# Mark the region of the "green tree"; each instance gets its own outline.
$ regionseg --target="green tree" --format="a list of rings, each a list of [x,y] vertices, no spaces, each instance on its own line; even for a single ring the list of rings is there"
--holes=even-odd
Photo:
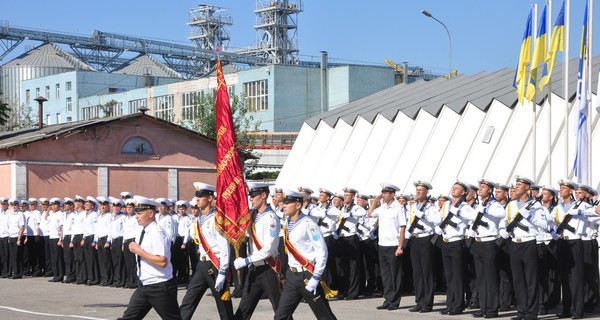
[[[4,126],[5,125],[9,122],[10,117],[9,115],[11,111],[11,108],[9,108],[8,104],[1,101],[0,102],[0,125]]]
[[[235,135],[236,133],[236,141],[239,151],[256,156],[258,155],[252,152],[252,148],[255,144],[254,138],[247,133],[259,131],[260,121],[255,121],[254,117],[248,114],[248,109],[244,103],[245,99],[241,96],[234,96],[230,99]],[[214,95],[206,95],[195,98],[193,111],[188,114],[184,114],[184,118],[189,119],[187,123],[184,119],[182,125],[216,140],[216,119],[215,104],[216,100]],[[247,174],[253,172],[258,163],[258,159],[252,159],[245,162]]]

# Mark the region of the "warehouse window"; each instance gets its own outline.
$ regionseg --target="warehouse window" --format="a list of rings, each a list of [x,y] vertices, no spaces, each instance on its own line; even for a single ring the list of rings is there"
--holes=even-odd
[[[244,94],[246,101],[247,106],[249,112],[260,111],[266,111],[268,108],[268,84],[267,80],[261,80],[253,82],[244,83]]]
[[[154,154],[153,148],[149,141],[141,136],[136,136],[129,139],[124,143],[120,153],[129,154],[139,154],[150,155]]]

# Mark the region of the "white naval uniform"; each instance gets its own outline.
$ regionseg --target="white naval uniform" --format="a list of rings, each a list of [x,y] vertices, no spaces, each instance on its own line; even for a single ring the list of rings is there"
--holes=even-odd
[[[324,237],[331,236],[333,232],[337,229],[337,220],[341,212],[340,210],[331,205],[324,207],[320,204],[310,211],[310,217],[313,218],[319,227]]]
[[[435,225],[439,225],[442,220],[437,206],[427,201],[423,204],[418,204],[420,203],[416,202],[409,207],[409,212],[407,216],[408,220],[407,226],[405,232],[405,236],[407,240],[413,237],[419,238],[431,235],[433,234]],[[415,227],[411,234],[409,231],[411,225],[416,217],[420,218],[416,225],[420,226],[422,229]],[[422,212],[420,209],[423,205],[426,205]]]
[[[304,215],[301,215],[295,223],[287,222],[286,227],[288,230],[288,240],[297,250],[301,255],[311,262],[314,266],[313,276],[320,278],[325,268],[328,254],[327,248],[324,240],[319,228],[313,220]],[[294,256],[288,252],[288,262],[291,270],[305,270],[304,266],[294,258]]]
[[[358,218],[366,215],[367,213],[365,209],[355,204],[351,204],[353,205],[343,207],[338,218],[338,223],[339,235],[342,237],[348,237],[352,236],[357,235]]]
[[[139,267],[137,273],[139,279],[144,286],[167,281],[172,278],[172,266],[170,262],[170,258],[171,254],[170,250],[171,246],[171,242],[166,233],[156,222],[152,222],[144,229],[145,233],[141,244],[140,245],[143,250],[154,255],[166,257],[167,265],[164,269],[144,260],[144,258],[138,257],[139,263]],[[141,232],[136,236],[136,244],[137,242],[139,245]]]
[[[269,257],[276,259],[278,255],[279,237],[279,231],[281,230],[281,226],[279,222],[279,219],[271,207],[267,207],[261,214],[257,213],[252,226],[258,241],[262,247],[259,251],[253,240],[249,240],[249,256],[246,258],[248,262],[255,263],[263,261]]]
[[[405,210],[397,201],[393,201],[391,205],[383,203],[371,213],[371,218],[376,218],[378,225],[378,246],[398,246],[400,236],[399,232],[401,227],[406,226],[406,214]]]

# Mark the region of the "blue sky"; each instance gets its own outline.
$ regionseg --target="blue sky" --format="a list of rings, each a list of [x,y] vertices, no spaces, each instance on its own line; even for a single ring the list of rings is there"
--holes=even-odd
[[[452,68],[464,74],[472,74],[482,71],[495,71],[505,67],[515,68],[526,19],[532,3],[538,3],[541,11],[545,1],[508,0],[388,0],[366,1],[336,0],[304,0],[304,11],[299,16],[299,26],[298,35],[301,59],[318,61],[319,51],[327,51],[332,62],[364,62],[382,64],[385,58],[399,63],[406,61],[412,66],[420,66],[437,73],[448,72],[448,37],[442,26],[435,21],[420,14],[424,8],[448,26],[452,39]],[[0,20],[12,26],[71,33],[90,36],[94,30],[186,43],[189,29],[186,24],[189,9],[194,8],[200,2],[181,0],[166,1],[150,0],[142,1],[114,0],[93,1],[34,0],[21,2],[0,1]],[[256,40],[254,7],[255,0],[213,0],[202,2],[231,9],[232,22],[230,47],[253,46]],[[579,37],[585,0],[571,0],[571,58],[578,56]],[[38,43],[32,42],[22,45],[0,63],[4,64],[16,55],[24,52],[27,45],[31,47]],[[600,40],[594,36],[593,55],[600,55]],[[563,1],[554,0],[553,22]],[[595,34],[600,32],[600,20],[596,20],[593,30]],[[598,2],[593,12],[600,11]],[[561,53],[558,60],[564,60]]]

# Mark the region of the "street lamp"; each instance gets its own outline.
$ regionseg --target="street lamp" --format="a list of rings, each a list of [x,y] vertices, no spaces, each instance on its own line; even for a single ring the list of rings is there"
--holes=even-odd
[[[424,15],[433,19],[442,25],[445,29],[447,33],[449,40],[449,71],[448,76],[449,80],[452,76],[451,59],[451,37],[448,29],[445,24],[433,16],[432,14],[425,10],[423,10],[420,12]]]

